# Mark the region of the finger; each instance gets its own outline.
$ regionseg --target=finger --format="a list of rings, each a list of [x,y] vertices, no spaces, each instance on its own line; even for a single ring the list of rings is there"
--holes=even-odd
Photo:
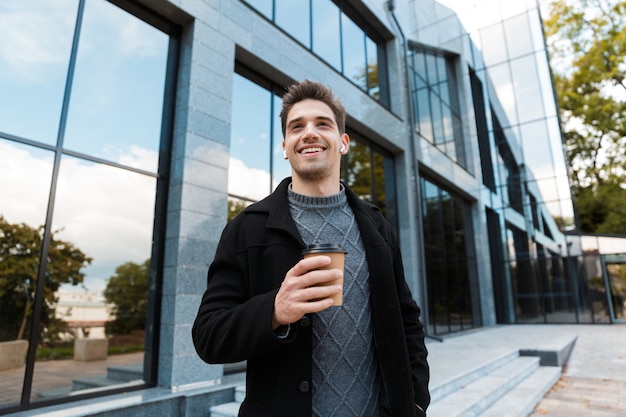
[[[304,314],[312,313],[316,313],[327,309],[332,306],[334,302],[332,298],[324,298],[316,300],[307,302],[305,306],[303,306],[302,310]]]
[[[343,271],[339,269],[329,269],[327,270],[317,270],[311,271],[301,277],[303,283],[307,287],[332,284],[334,282],[338,282],[342,279],[343,275]]]
[[[314,302],[329,298],[337,294],[341,293],[342,289],[341,285],[334,284],[332,285],[326,285],[322,286],[310,287],[305,290],[301,290],[301,295],[306,302]]]
[[[313,256],[305,258],[301,260],[292,268],[292,272],[296,275],[303,275],[312,270],[320,269],[329,265],[331,261],[330,257],[323,255]]]

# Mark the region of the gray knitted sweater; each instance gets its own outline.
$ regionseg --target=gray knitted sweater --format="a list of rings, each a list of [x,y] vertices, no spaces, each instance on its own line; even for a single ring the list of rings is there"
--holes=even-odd
[[[347,251],[345,262],[343,305],[325,310],[312,316],[312,356],[313,416],[324,417],[379,416],[380,381],[374,349],[370,305],[369,272],[358,226],[342,185],[341,193],[327,197],[310,197],[295,193],[289,188],[288,196],[290,211],[305,244],[322,243],[340,243]]]

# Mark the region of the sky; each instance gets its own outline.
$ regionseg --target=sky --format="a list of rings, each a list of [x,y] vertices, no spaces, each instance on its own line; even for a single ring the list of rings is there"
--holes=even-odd
[[[87,1],[78,52],[64,141],[64,148],[155,173],[157,166],[168,36],[104,1]],[[64,155],[61,164],[52,225],[56,238],[71,242],[94,261],[85,269],[87,289],[101,292],[117,266],[127,262],[141,263],[150,257],[156,181],[153,177]],[[78,1],[65,0],[1,0],[0,8],[0,131],[48,145],[56,144]],[[53,160],[52,152],[0,139],[0,213],[11,223],[26,223],[33,228],[44,224],[49,195]],[[257,167],[248,168],[240,159],[230,158],[230,182],[234,192],[259,198],[267,194],[270,173]]]

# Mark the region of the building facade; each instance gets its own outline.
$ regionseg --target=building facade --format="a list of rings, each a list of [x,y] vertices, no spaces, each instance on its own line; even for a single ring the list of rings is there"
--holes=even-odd
[[[625,258],[597,252],[600,275],[589,276],[581,237],[577,234],[538,3],[534,1],[450,1],[296,0],[287,2],[251,0],[9,0],[0,4],[0,255],[1,341],[28,340],[24,366],[1,377],[11,383],[0,399],[0,414],[28,416],[57,411],[61,415],[206,415],[210,406],[226,401],[232,375],[223,365],[206,365],[196,355],[189,333],[206,284],[206,273],[224,225],[245,206],[268,195],[291,170],[282,156],[279,110],[284,89],[295,80],[310,79],[329,85],[345,104],[352,146],[343,163],[342,179],[363,198],[380,206],[400,238],[408,283],[421,310],[429,338],[504,323],[591,323],[623,320],[623,267]],[[134,298],[128,311],[143,318],[145,352],[126,365],[136,371],[133,377],[86,386],[86,380],[108,369],[68,360],[54,384],[46,383],[51,364],[40,356],[56,329],[49,312],[55,301],[50,292],[84,286],[95,292],[120,281]]]

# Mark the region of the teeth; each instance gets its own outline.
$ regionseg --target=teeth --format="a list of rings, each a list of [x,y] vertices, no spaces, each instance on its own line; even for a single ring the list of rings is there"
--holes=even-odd
[[[323,149],[318,147],[316,148],[310,148],[304,149],[301,153],[305,154],[308,153],[320,152],[324,150]]]

